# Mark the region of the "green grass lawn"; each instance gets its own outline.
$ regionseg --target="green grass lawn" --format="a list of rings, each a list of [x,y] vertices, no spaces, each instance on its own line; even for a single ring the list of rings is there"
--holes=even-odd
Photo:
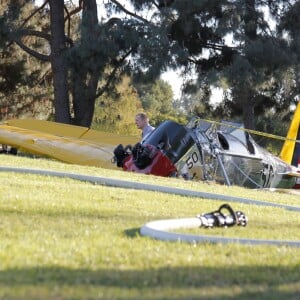
[[[198,214],[216,210],[223,202],[212,200],[109,187],[64,178],[0,172],[0,299],[172,299],[300,299],[300,248],[281,246],[252,246],[236,244],[193,244],[159,241],[140,236],[139,229],[147,222],[160,219],[193,217]],[[0,165],[36,168],[100,176],[198,190],[279,203],[300,206],[299,195],[266,192],[211,184],[127,173],[122,171],[70,165],[50,160],[2,155]],[[300,229],[299,212],[276,208],[235,203],[230,203],[234,209],[243,211],[249,217],[249,225],[243,229],[238,227],[206,230],[201,228],[193,231],[213,235],[273,239],[300,240]]]

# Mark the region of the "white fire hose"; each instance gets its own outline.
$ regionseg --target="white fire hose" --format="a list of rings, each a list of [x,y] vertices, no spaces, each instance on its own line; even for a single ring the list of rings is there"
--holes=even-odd
[[[219,194],[196,191],[171,187],[141,183],[109,178],[72,173],[52,171],[53,170],[47,170],[24,168],[0,166],[0,171],[5,172],[11,172],[59,177],[65,177],[77,180],[108,186],[131,189],[153,191],[184,196],[201,198],[213,200],[217,200],[264,206],[270,206],[300,212],[300,207],[245,198],[239,197],[235,197]],[[232,238],[203,235],[195,235],[170,232],[170,230],[174,230],[182,228],[195,228],[203,226],[202,220],[198,216],[193,218],[175,219],[165,220],[161,220],[149,222],[142,226],[140,231],[141,235],[150,237],[161,240],[170,241],[178,241],[195,243],[198,242],[223,243],[236,243],[256,245],[263,244],[277,245],[300,246],[300,241],[280,240],[245,239],[243,238]]]

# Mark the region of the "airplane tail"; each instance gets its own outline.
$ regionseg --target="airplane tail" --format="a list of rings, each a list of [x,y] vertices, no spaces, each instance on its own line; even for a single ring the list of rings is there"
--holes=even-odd
[[[280,158],[286,162],[297,167],[300,171],[300,143],[295,141],[300,141],[300,103],[299,101],[295,112],[288,132],[287,139],[284,144],[280,154]],[[300,178],[297,178],[296,184],[294,188],[300,189]]]
[[[298,167],[298,163],[300,163],[300,143],[295,141],[300,141],[300,103],[299,101],[291,123],[287,136],[287,140],[285,141],[282,149],[280,154],[280,158],[289,164],[293,165],[297,167]]]

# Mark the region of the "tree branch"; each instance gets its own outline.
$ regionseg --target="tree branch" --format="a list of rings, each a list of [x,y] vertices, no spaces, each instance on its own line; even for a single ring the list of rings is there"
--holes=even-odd
[[[71,9],[70,13],[66,6],[64,6],[64,9],[66,13],[65,22],[68,21],[68,36],[70,36],[70,30],[71,24],[70,26],[71,20],[72,15],[79,13],[83,8],[83,2],[84,1],[80,0],[77,7],[75,7],[72,11]]]
[[[42,4],[43,5],[39,7],[32,12],[23,22],[20,27],[21,28],[23,28],[28,21],[39,11],[42,9],[48,4],[49,0],[47,0]]]
[[[69,15],[70,17],[75,14],[80,12],[83,8],[83,2],[84,1],[80,0],[77,7],[75,7],[71,12],[70,10]]]
[[[120,1],[114,0],[109,0],[113,3],[121,10],[127,14],[145,23],[149,24],[150,22],[146,19],[126,9],[123,5],[118,2]]]
[[[68,36],[70,36],[71,27],[71,23],[70,19],[71,17],[68,10],[66,6],[64,4],[64,11],[66,12],[66,16],[64,20],[65,24],[67,21],[67,28]]]
[[[25,36],[34,36],[39,37],[45,39],[50,43],[51,41],[51,35],[44,32],[33,30],[25,29],[23,29],[18,32],[18,37],[14,38],[13,41],[22,49],[29,54],[43,61],[50,61],[50,56],[48,55],[42,54],[30,48],[23,43],[22,38]],[[69,37],[65,36],[65,42],[69,44],[71,47],[73,44],[73,42]]]
[[[131,53],[132,53],[133,49],[131,49],[117,62],[118,64],[109,75],[105,85],[100,89],[98,91],[96,95],[96,99],[97,98],[103,94],[109,87],[115,77],[115,75],[118,70],[120,66]]]
[[[48,55],[42,54],[30,48],[23,43],[22,38],[25,36],[35,36],[46,39],[49,43],[51,40],[51,35],[43,32],[32,30],[25,29],[21,29],[19,32],[18,36],[13,39],[14,42],[22,49],[29,54],[43,61],[50,61],[50,56]]]
[[[38,52],[28,47],[23,43],[22,43],[21,39],[15,39],[15,43],[22,49],[29,54],[43,61],[50,61],[50,55],[45,55]]]
[[[26,29],[22,29],[18,31],[18,33],[20,37],[29,36],[35,36],[45,39],[49,42],[51,42],[51,35],[47,33],[35,30]]]

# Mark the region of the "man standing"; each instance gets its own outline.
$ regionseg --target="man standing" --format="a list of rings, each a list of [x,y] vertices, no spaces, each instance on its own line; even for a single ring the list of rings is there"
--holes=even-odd
[[[144,113],[138,113],[135,118],[135,121],[137,128],[142,130],[142,141],[146,140],[145,139],[155,128],[149,124],[149,120],[146,114]]]

